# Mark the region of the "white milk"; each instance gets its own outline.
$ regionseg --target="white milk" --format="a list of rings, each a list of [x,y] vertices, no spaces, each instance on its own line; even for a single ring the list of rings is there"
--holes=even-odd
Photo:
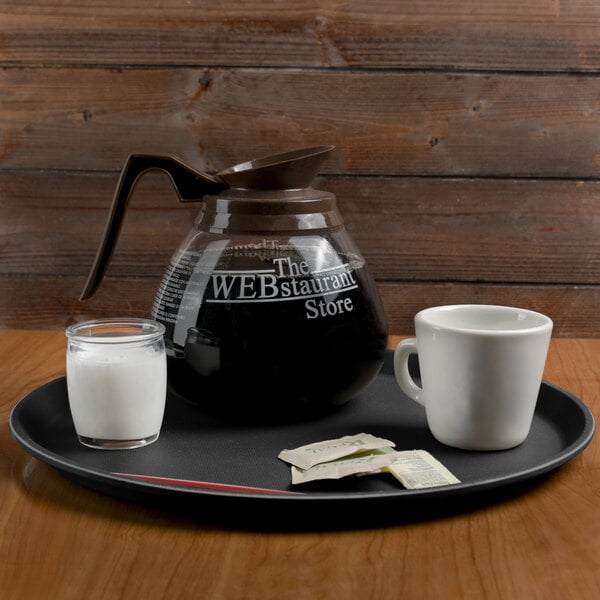
[[[165,407],[166,385],[166,358],[164,352],[160,353],[151,347],[143,347],[132,345],[105,345],[100,343],[87,345],[74,352],[67,352],[67,381],[69,402],[76,431],[79,436],[104,440],[140,440],[156,435],[160,431]]]

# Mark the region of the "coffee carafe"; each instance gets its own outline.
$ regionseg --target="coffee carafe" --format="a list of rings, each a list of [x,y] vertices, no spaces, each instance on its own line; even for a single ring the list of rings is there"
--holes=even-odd
[[[334,194],[309,187],[332,145],[298,150],[243,163],[213,174],[198,171],[170,156],[131,155],[122,170],[101,245],[81,299],[89,298],[99,286],[114,248],[129,198],[141,174],[157,168],[169,174],[182,202],[202,201],[199,216],[167,266],[152,306],[152,318],[164,324],[168,361],[168,380],[172,392],[204,407],[227,415],[299,417],[303,414],[345,403],[373,380],[381,368],[387,343],[387,325],[378,291],[361,255],[345,229]]]

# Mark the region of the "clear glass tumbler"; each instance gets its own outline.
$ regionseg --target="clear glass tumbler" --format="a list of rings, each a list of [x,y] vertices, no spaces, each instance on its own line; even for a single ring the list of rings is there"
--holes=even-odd
[[[67,328],[67,383],[69,403],[76,432],[81,443],[92,448],[107,449],[129,449],[147,445],[157,440],[162,426],[166,397],[166,358],[164,340],[164,325],[147,319],[124,318],[120,319],[99,319],[75,324]]]

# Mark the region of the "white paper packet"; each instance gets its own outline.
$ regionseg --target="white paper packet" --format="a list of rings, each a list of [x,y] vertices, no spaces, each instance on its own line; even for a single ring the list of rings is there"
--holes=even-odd
[[[380,472],[385,468],[396,460],[395,453],[372,454],[367,451],[367,454],[354,457],[349,457],[338,460],[317,464],[304,470],[294,466],[291,467],[292,479],[292,484],[297,484],[304,483],[315,480],[330,479],[337,479],[352,475],[360,475]]]
[[[388,456],[394,455],[395,459],[392,463],[382,468],[381,471],[389,472],[402,483],[405,488],[410,489],[421,489],[456,484],[461,482],[441,463],[428,452],[424,450],[411,450],[389,453]]]
[[[312,443],[293,449],[284,449],[277,455],[280,459],[304,470],[308,469],[320,463],[330,462],[345,457],[371,450],[395,446],[394,442],[365,433],[346,436],[339,438]]]

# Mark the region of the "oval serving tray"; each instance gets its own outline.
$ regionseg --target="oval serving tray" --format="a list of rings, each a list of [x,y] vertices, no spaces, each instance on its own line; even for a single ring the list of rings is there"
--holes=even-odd
[[[392,354],[388,351],[382,372],[369,387],[347,404],[320,418],[291,424],[263,425],[245,425],[223,422],[176,398],[169,397],[163,427],[158,441],[146,447],[133,450],[92,450],[80,444],[75,435],[69,410],[65,377],[55,380],[33,391],[16,404],[9,417],[12,436],[29,453],[80,484],[131,501],[169,501],[176,498],[197,501],[210,498],[215,502],[247,508],[257,503],[288,513],[290,519],[306,508],[339,512],[340,507],[375,510],[380,507],[392,510],[409,507],[408,501],[441,501],[492,490],[535,479],[559,467],[583,451],[592,438],[596,424],[589,409],[575,396],[546,382],[542,384],[530,434],[523,444],[514,449],[497,452],[467,452],[445,446],[436,441],[427,429],[424,410],[400,392],[393,375]],[[291,486],[290,466],[276,458],[280,450],[360,432],[368,432],[394,441],[398,450],[418,448],[428,450],[460,479],[460,484],[420,490],[406,490],[389,474],[310,483],[303,486]]]

